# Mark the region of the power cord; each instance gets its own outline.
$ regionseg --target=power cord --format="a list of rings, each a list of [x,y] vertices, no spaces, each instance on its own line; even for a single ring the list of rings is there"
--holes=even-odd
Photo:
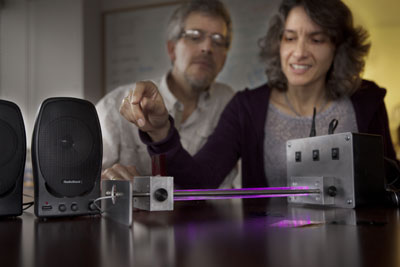
[[[400,191],[400,183],[398,183],[400,178],[400,169],[396,161],[393,160],[386,157],[384,159],[385,164],[386,178],[386,184],[388,187],[392,187],[393,190]],[[390,179],[390,183],[389,181]]]
[[[100,213],[101,214],[105,212],[105,210],[102,210],[100,206],[97,205],[99,204],[95,203],[101,200],[108,199],[114,199],[119,196],[115,195],[110,195],[112,196],[108,196],[100,197],[94,200],[92,203]]]
[[[27,207],[22,208],[24,209],[22,210],[26,210],[28,209],[32,206],[34,205],[34,201],[32,201],[24,203],[22,205]],[[23,194],[23,196],[29,197],[31,198],[35,198],[32,196],[27,194]]]
[[[316,128],[315,124],[316,114],[316,109],[314,106],[313,112],[312,123],[309,137],[313,137],[316,136]],[[336,119],[332,119],[332,120],[329,124],[328,134],[330,135],[335,133],[334,132],[338,125],[339,121]]]
[[[332,119],[332,120],[329,124],[328,134],[330,135],[333,134],[337,127],[339,122],[337,119]]]
[[[400,170],[399,166],[397,162],[391,159],[385,157],[384,159],[386,176],[385,174],[386,191],[390,193],[391,201],[392,199],[393,204],[399,207],[400,207],[400,175]]]

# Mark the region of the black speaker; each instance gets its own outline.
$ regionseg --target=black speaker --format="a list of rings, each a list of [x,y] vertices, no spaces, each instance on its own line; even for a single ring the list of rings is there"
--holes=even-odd
[[[98,213],[92,201],[100,196],[100,181],[102,162],[102,140],[100,126],[96,110],[93,104],[85,100],[73,98],[60,97],[46,99],[42,104],[36,119],[32,139],[32,167],[34,179],[35,197],[35,215],[39,217],[68,216],[94,214]]]
[[[21,112],[17,105],[11,102],[3,100],[0,100],[0,216],[17,216],[22,214],[22,198],[23,182],[26,154],[26,140],[24,123]]]

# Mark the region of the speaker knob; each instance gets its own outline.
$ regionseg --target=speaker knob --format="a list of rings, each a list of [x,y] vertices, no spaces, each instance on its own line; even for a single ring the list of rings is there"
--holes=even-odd
[[[58,208],[60,212],[65,212],[66,210],[67,209],[65,204],[60,204]]]
[[[92,202],[90,202],[89,205],[89,209],[90,211],[94,211],[98,209],[97,208],[96,205]]]
[[[74,211],[78,211],[78,205],[75,203],[71,205],[71,210]]]

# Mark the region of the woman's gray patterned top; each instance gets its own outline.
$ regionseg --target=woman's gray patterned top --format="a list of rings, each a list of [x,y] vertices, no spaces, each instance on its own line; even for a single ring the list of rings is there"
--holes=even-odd
[[[291,139],[304,138],[309,136],[312,122],[312,117],[304,117],[292,116],[282,112],[270,102],[267,113],[267,117],[264,130],[265,131],[264,148],[264,165],[268,186],[286,186],[286,141]],[[343,98],[334,102],[326,109],[321,113],[316,115],[316,136],[328,134],[329,124],[333,119],[337,119],[339,123],[334,133],[349,132],[357,132],[358,130],[355,114],[352,104],[349,98]]]

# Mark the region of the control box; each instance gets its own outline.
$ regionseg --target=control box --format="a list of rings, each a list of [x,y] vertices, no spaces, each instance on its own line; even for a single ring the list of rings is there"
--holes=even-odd
[[[287,168],[288,186],[298,186],[307,185],[315,188],[328,186],[321,191],[330,192],[319,195],[292,196],[288,198],[289,203],[314,204],[318,204],[326,206],[352,208],[365,204],[371,204],[384,203],[386,194],[385,189],[385,179],[382,137],[377,135],[363,134],[347,132],[343,133],[290,140],[286,142],[287,160]],[[333,187],[335,192],[331,192]]]

